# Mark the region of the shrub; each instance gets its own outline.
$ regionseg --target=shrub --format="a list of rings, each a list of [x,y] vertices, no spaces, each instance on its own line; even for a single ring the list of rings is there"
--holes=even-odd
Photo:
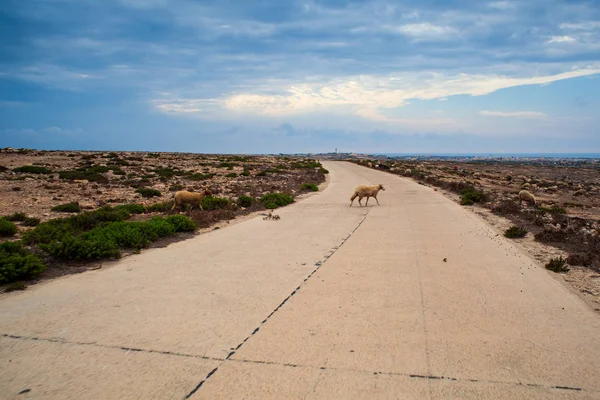
[[[556,205],[552,205],[551,207],[544,207],[542,206],[538,207],[538,210],[543,213],[549,213],[554,215],[557,214],[566,214],[566,210],[563,208]]]
[[[166,202],[156,203],[146,207],[146,212],[166,212],[170,210],[173,207],[174,201],[172,200]]]
[[[260,201],[263,206],[268,209],[273,209],[287,205],[294,202],[294,200],[292,196],[288,194],[280,193],[270,193],[261,197]]]
[[[216,175],[212,173],[203,174],[199,173],[195,173],[187,176],[187,179],[194,180],[194,181],[205,180],[210,179]]]
[[[510,238],[520,238],[525,237],[528,232],[527,230],[521,227],[516,226],[512,226],[506,230],[504,234],[505,237]]]
[[[147,198],[156,197],[161,195],[160,191],[152,188],[147,188],[143,187],[138,189],[135,191],[143,196],[143,197]]]
[[[166,221],[170,224],[174,226],[176,232],[191,232],[195,231],[197,227],[194,221],[187,217],[182,215],[171,215],[166,218]]]
[[[109,168],[105,166],[88,165],[74,170],[69,170],[59,171],[59,178],[66,180],[87,180],[91,182],[105,182],[109,179],[102,174],[109,171]]]
[[[301,190],[318,191],[318,187],[316,184],[310,183],[305,183],[301,185]]]
[[[16,234],[18,230],[15,224],[12,222],[4,218],[0,217],[0,236],[12,236]]]
[[[4,242],[0,244],[0,284],[13,282],[25,279],[33,279],[37,277],[44,271],[46,267],[38,257],[25,249],[20,242]]]
[[[518,203],[514,201],[510,200],[503,200],[497,206],[492,209],[493,212],[499,214],[519,214],[520,212],[520,208]]]
[[[22,223],[23,226],[30,227],[34,227],[38,225],[41,221],[39,218],[31,217],[27,217]]]
[[[53,172],[52,171],[45,167],[30,165],[25,165],[27,166],[17,167],[19,168],[14,168],[13,171],[18,172],[36,174],[50,174]]]
[[[566,265],[566,261],[561,255],[560,257],[552,258],[545,266],[545,268],[554,272],[559,273],[565,273],[569,271],[569,269]]]
[[[7,293],[15,291],[21,291],[26,289],[28,287],[27,286],[24,282],[18,281],[6,285],[5,288],[5,292]]]
[[[168,179],[171,178],[176,175],[184,175],[185,173],[184,171],[176,170],[175,170],[171,168],[158,168],[150,171],[155,173],[160,177],[164,179]]]
[[[241,174],[240,172],[240,176],[249,176],[250,174],[250,172],[246,170],[244,170]]]
[[[461,192],[461,200],[460,204],[463,205],[473,205],[474,203],[478,203],[482,201],[484,201],[484,195],[483,193],[472,188],[466,188],[468,189],[463,189]]]
[[[237,177],[237,174],[235,173],[230,173],[224,176],[231,178]]]
[[[78,213],[81,212],[81,208],[77,202],[72,202],[70,203],[62,204],[51,208],[51,211],[60,212],[74,213]]]
[[[169,187],[169,191],[175,192],[173,191],[179,191],[183,189],[184,187],[183,185],[179,184],[174,184]]]
[[[201,204],[203,209],[205,210],[209,210],[222,209],[226,208],[231,204],[230,200],[223,198],[212,196],[205,196],[202,200]]]
[[[322,167],[320,168],[320,172],[324,174],[328,174],[329,172],[328,170]]]
[[[115,210],[124,210],[130,214],[142,214],[145,212],[145,208],[143,205],[137,204],[125,204],[123,205],[119,205],[114,207]]]
[[[12,215],[6,216],[3,218],[9,221],[14,221],[12,222],[19,221],[24,221],[27,217],[27,215],[25,213],[21,212],[19,213],[13,213]]]
[[[243,195],[237,199],[238,206],[246,208],[251,206],[253,202],[253,198],[249,196]]]

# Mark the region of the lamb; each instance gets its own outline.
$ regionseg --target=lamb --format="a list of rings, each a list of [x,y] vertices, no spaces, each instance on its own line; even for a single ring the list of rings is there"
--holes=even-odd
[[[536,204],[536,200],[533,194],[525,190],[521,190],[519,193],[519,204],[521,207],[522,201],[533,203],[534,207]]]
[[[177,191],[174,196],[174,202],[172,210],[177,207],[181,207],[187,204],[191,205],[190,210],[196,205],[202,210],[203,210],[201,203],[205,196],[211,195],[210,190],[204,189],[203,191],[198,193],[194,192],[184,191]]]
[[[378,205],[380,204],[377,199],[377,195],[380,190],[385,190],[381,184],[374,186],[359,186],[355,189],[354,193],[351,198],[351,202],[350,207],[351,207],[355,198],[358,197],[359,199],[358,201],[362,208],[361,201],[363,197],[367,197],[365,206],[368,205],[368,201],[370,197],[374,197]]]
[[[408,176],[412,175],[412,173],[411,169],[406,169],[404,173],[404,175]]]

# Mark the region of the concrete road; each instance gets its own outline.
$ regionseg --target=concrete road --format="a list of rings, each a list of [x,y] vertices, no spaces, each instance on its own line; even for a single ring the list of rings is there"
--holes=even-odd
[[[600,320],[585,303],[477,217],[433,190],[406,179],[344,163],[326,163],[332,179],[326,191],[278,211],[282,220],[265,222],[261,217],[160,249],[152,249],[124,259],[109,268],[68,277],[0,297],[0,399],[366,399],[481,398],[500,399],[600,399]],[[355,185],[383,183],[387,191],[379,193],[381,206],[347,207]]]

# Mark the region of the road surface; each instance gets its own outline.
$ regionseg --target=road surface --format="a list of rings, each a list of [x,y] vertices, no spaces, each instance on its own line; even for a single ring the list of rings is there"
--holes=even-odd
[[[278,211],[282,219],[268,222],[259,217],[163,248],[147,250],[102,269],[59,279],[0,297],[0,398],[5,399],[443,399],[449,398],[496,399],[600,399],[600,320],[586,304],[526,255],[473,214],[438,193],[411,180],[349,164],[327,162],[331,181],[325,191]],[[379,183],[387,189],[379,194],[380,206],[370,200],[369,207],[347,207],[355,185]]]

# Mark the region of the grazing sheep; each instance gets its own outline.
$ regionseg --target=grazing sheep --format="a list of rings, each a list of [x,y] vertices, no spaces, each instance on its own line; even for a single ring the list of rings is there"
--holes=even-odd
[[[377,199],[377,195],[380,190],[385,190],[382,185],[381,184],[374,186],[359,186],[355,189],[354,193],[351,198],[351,202],[350,207],[351,207],[355,198],[357,197],[359,198],[358,203],[362,206],[361,201],[363,197],[367,197],[365,206],[368,205],[368,201],[370,197],[374,197],[378,205],[380,204]]]
[[[190,204],[190,210],[196,205],[202,210],[203,210],[201,203],[204,197],[212,194],[208,189],[204,189],[203,191],[198,193],[194,192],[184,191],[177,191],[174,196],[174,202],[172,210],[177,207],[181,208],[187,204]]]
[[[536,200],[533,194],[525,190],[523,190],[519,192],[519,204],[521,207],[522,201],[533,203],[534,207],[536,204]]]
[[[411,169],[406,169],[404,173],[404,175],[408,176],[412,175],[412,173]]]

